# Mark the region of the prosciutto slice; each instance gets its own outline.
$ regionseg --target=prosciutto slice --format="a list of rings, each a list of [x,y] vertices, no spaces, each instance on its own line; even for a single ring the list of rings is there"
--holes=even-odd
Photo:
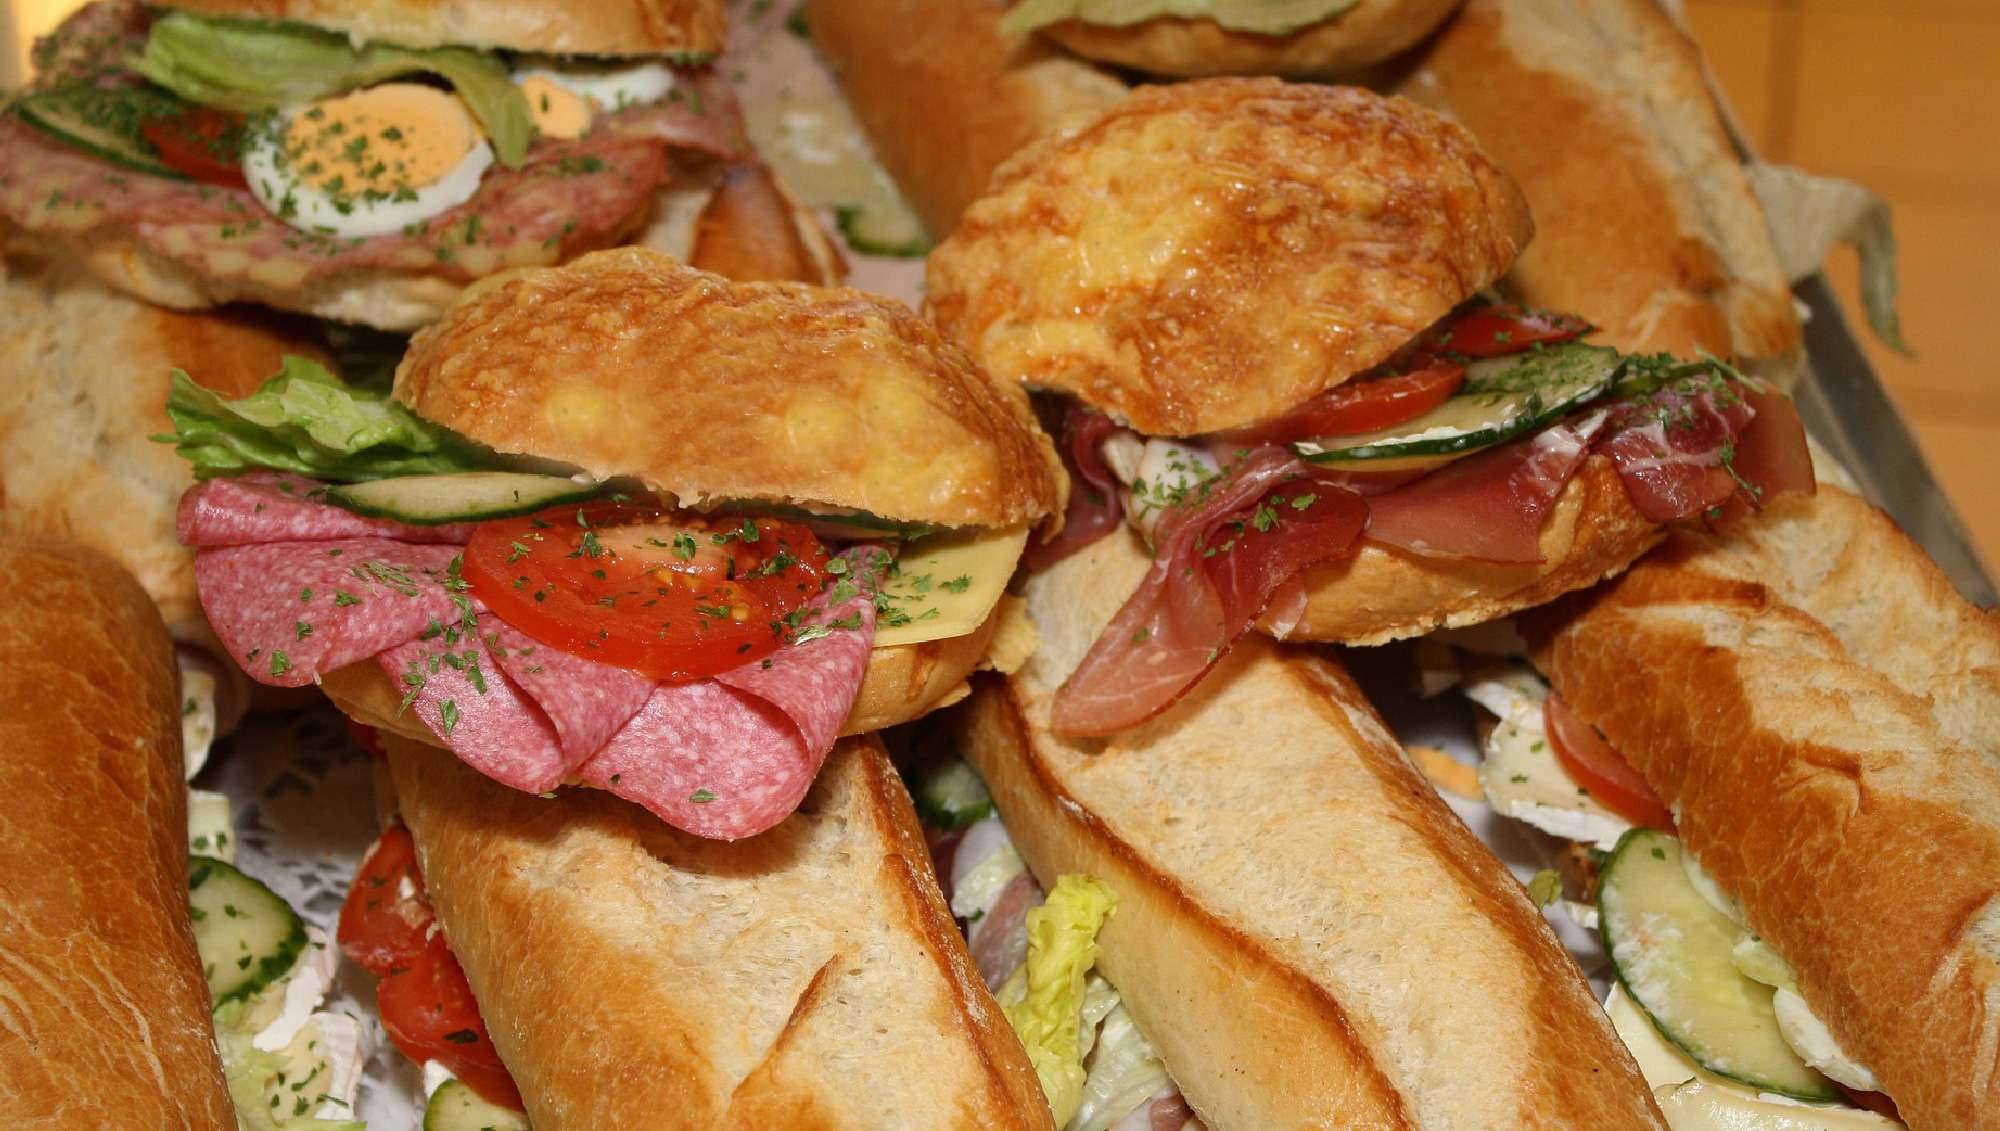
[[[1170,510],[1156,530],[1155,564],[1060,689],[1052,709],[1052,729],[1070,735],[1104,735],[1131,727],[1162,712],[1190,688],[1259,615],[1279,586],[1307,564],[1343,553],[1366,526],[1366,504],[1354,492],[1313,481],[1297,458],[1279,447],[1255,448],[1221,477],[1193,493],[1196,500]]]
[[[1553,425],[1519,442],[1506,444],[1455,462],[1405,486],[1371,498],[1368,539],[1424,555],[1514,563],[1541,563],[1540,532],[1551,506],[1589,454],[1591,441],[1604,425],[1606,415],[1600,412],[1578,423]]]
[[[1059,452],[1071,483],[1062,529],[1053,540],[1031,542],[1022,556],[1028,569],[1046,568],[1104,537],[1118,527],[1121,518],[1120,485],[1102,455],[1103,441],[1120,429],[1109,417],[1071,401],[1066,406],[1062,427],[1063,443]]]
[[[418,543],[463,544],[470,538],[471,524],[415,525],[367,518],[324,501],[326,483],[282,472],[258,471],[234,477],[205,480],[183,494],[177,513],[177,536],[184,545],[199,548],[238,546],[284,541],[313,541],[376,536]]]
[[[515,789],[539,793],[553,789],[565,779],[568,769],[558,734],[547,717],[500,668],[491,664],[483,643],[486,631],[499,622],[487,615],[478,619],[480,632],[473,635],[453,626],[383,651],[376,659],[387,675],[411,696],[409,708],[450,751],[479,772]]]
[[[385,538],[351,538],[311,542],[281,542],[200,550],[195,559],[196,580],[205,613],[227,651],[253,680],[273,686],[294,687],[316,683],[323,673],[368,658],[412,639],[432,624],[452,624],[477,605],[453,580],[459,548],[441,545],[416,545]]]

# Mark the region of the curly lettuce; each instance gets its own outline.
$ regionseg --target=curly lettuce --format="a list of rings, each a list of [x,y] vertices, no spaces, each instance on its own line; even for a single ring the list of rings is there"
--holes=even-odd
[[[449,430],[425,420],[382,393],[348,386],[311,359],[287,356],[280,372],[247,397],[229,401],[195,383],[183,370],[173,370],[166,410],[175,432],[153,438],[172,443],[201,479],[259,469],[287,471],[319,479],[354,482],[415,474],[449,473],[493,466],[493,454]]]
[[[534,136],[530,107],[501,60],[489,53],[459,46],[419,50],[376,44],[356,47],[347,37],[305,25],[203,17],[176,11],[155,19],[145,46],[132,65],[144,77],[193,103],[248,113],[296,105],[409,74],[436,74],[451,84],[483,127],[502,165],[519,167]]]
[[[1078,1111],[1087,1077],[1081,1033],[1088,976],[1099,954],[1097,935],[1114,910],[1116,898],[1106,884],[1087,875],[1061,875],[1045,903],[1027,913],[1028,957],[1001,989],[999,999],[1005,1014],[1021,1040],[1036,1071],[1058,1127],[1066,1126]]]
[[[1337,16],[1352,8],[1358,0],[1022,0],[1003,17],[1002,30],[1009,34],[1022,34],[1069,19],[1096,25],[1122,27],[1160,18],[1209,19],[1229,30],[1268,35],[1286,35]]]

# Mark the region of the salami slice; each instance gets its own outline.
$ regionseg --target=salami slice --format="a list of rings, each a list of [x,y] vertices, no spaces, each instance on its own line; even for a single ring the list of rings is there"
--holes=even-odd
[[[455,624],[442,626],[378,655],[382,669],[407,693],[410,708],[450,751],[471,767],[511,788],[538,793],[553,789],[565,779],[568,769],[555,728],[549,719],[487,654],[485,639],[500,621],[487,615],[478,619],[478,634],[468,633]]]
[[[472,524],[421,526],[367,518],[322,500],[326,484],[305,477],[273,471],[258,471],[231,478],[216,478],[197,484],[182,495],[177,517],[177,534],[183,545],[202,548],[368,537],[393,538],[404,542],[463,544],[470,538]]]
[[[196,557],[196,578],[205,612],[226,650],[251,678],[267,685],[293,687],[315,683],[321,674],[410,641],[434,621],[442,624],[460,620],[477,601],[453,587],[460,550],[453,546],[408,544],[384,538],[352,538],[318,542],[283,542],[201,550]]]
[[[533,700],[549,720],[559,738],[566,775],[600,749],[641,710],[651,694],[655,683],[629,670],[589,660],[543,645],[496,617],[482,618],[481,629],[496,664]]]

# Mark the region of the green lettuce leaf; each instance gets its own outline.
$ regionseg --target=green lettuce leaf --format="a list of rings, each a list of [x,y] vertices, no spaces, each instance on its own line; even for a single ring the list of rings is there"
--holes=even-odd
[[[318,1118],[297,1110],[302,1097],[315,1108],[313,1087],[324,1088],[319,1079],[326,1070],[308,1047],[292,1047],[277,1053],[257,1049],[253,1042],[255,1031],[236,1009],[243,1003],[231,1003],[215,1013],[217,1043],[230,1096],[236,1110],[241,1131],[367,1131],[362,1121]],[[313,1029],[308,1024],[293,1045],[305,1046]]]
[[[1835,242],[1854,246],[1859,257],[1861,297],[1868,324],[1878,339],[1901,355],[1914,356],[1903,338],[1896,303],[1899,290],[1896,241],[1889,204],[1863,187],[1850,181],[1810,174],[1791,167],[1754,163],[1746,171],[1765,212],[1782,271],[1794,282],[1816,273]]]
[[[1068,19],[1097,25],[1121,27],[1162,18],[1209,19],[1230,30],[1268,35],[1285,35],[1338,16],[1354,6],[1357,0],[1022,0],[1004,16],[1001,27],[1007,34],[1022,34]]]
[[[201,479],[261,468],[288,471],[321,479],[359,481],[414,474],[445,473],[494,466],[492,453],[416,415],[382,393],[349,387],[311,359],[287,356],[281,371],[248,397],[230,401],[198,385],[181,370],[173,371],[166,411],[176,431],[154,439],[173,443]]]
[[[482,125],[503,165],[518,168],[534,136],[529,104],[498,57],[477,50],[456,47],[415,50],[377,44],[356,48],[345,36],[303,25],[200,17],[183,12],[171,12],[154,21],[146,45],[132,66],[145,77],[191,102],[248,113],[294,105],[408,74],[437,74],[450,82]]]
[[[1066,1126],[1079,1108],[1086,1079],[1080,1032],[1087,977],[1099,954],[1097,935],[1115,907],[1115,896],[1106,885],[1091,876],[1073,874],[1061,876],[1044,904],[1027,913],[1028,958],[1001,989],[999,998],[1003,1011],[1023,1043],[1039,1079],[1058,1127]]]

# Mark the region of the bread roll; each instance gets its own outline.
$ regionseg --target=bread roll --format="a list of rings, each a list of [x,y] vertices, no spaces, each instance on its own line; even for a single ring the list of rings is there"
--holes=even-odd
[[[1280,1128],[1665,1128],[1651,1096],[1582,977],[1517,882],[1438,799],[1341,669],[1325,657],[1249,637],[1166,715],[1107,741],[1065,741],[1047,730],[1051,696],[1149,564],[1134,535],[1121,532],[1028,579],[1025,591],[1044,646],[1016,676],[980,687],[961,719],[963,749],[989,785],[1017,846],[1044,884],[1064,872],[1088,872],[1110,884],[1120,903],[1102,934],[1101,968],[1211,1131],[1269,1131]]]
[[[1219,431],[1276,418],[1310,397],[1376,365],[1504,272],[1534,231],[1521,192],[1478,151],[1467,132],[1408,101],[1352,88],[1219,79],[1143,88],[1085,125],[1016,154],[928,262],[926,310],[943,331],[998,377],[1067,393],[1146,434],[1183,436]]]
[[[1603,328],[1601,340],[1633,352],[1665,351],[1686,357],[1701,349],[1756,365],[1789,368],[1803,334],[1767,225],[1710,90],[1696,45],[1653,0],[1470,0],[1421,54],[1403,92],[1438,105],[1469,128],[1483,149],[1522,186],[1538,230],[1509,277],[1511,286],[1530,304],[1581,314]]]
[[[1098,68],[1068,57],[1029,37],[1002,35],[998,28],[1006,0],[806,0],[808,23],[814,42],[838,72],[844,89],[880,160],[937,238],[952,231],[965,207],[982,193],[994,168],[1022,146],[1119,100],[1125,84]]]
[[[1042,29],[1042,34],[1084,58],[1165,76],[1276,75],[1297,78],[1322,77],[1349,72],[1388,58],[1416,44],[1453,10],[1459,0],[1355,0],[1335,15],[1284,34],[1266,34],[1229,27],[1211,18],[1160,17],[1120,27],[1068,19]]]
[[[847,739],[837,746],[801,809],[772,832],[728,844],[677,833],[636,807],[595,791],[569,791],[551,800],[522,794],[486,780],[441,750],[385,737],[401,813],[414,834],[430,897],[537,1131],[584,1131],[641,1126],[753,1131],[767,1129],[1050,1129],[1049,1111],[1024,1053],[974,970],[943,902],[911,804],[877,739]]]
[[[726,15],[723,0],[362,0],[166,0],[166,6],[209,16],[305,23],[343,33],[357,40],[421,48],[457,45],[563,55],[652,55],[703,56],[718,53],[725,43]]]
[[[187,831],[176,674],[166,630],[143,590],[110,559],[70,542],[0,533],[0,806],[0,844],[8,873],[0,901],[0,1124],[51,1131],[158,1128],[232,1131],[237,1125],[214,1044],[209,995],[191,931],[187,897]]]
[[[1990,616],[1964,605],[1894,529],[1850,497],[1829,489],[1820,499],[1785,501],[1717,537],[1684,533],[1608,588],[1524,618],[1535,660],[1582,716],[1598,727],[1676,813],[1679,834],[1718,884],[1741,899],[1748,925],[1796,968],[1800,992],[1849,1056],[1872,1071],[1914,1131],[2000,1129],[2000,762],[1992,741],[1995,627]]]
[[[588,255],[561,267],[505,274],[477,283],[443,319],[416,336],[396,375],[396,397],[423,416],[497,449],[571,463],[601,478],[632,474],[690,506],[723,499],[761,499],[859,508],[889,520],[1006,528],[1036,522],[1062,507],[1060,464],[1019,388],[992,379],[900,304],[858,292],[780,283],[730,283],[641,248]]]

